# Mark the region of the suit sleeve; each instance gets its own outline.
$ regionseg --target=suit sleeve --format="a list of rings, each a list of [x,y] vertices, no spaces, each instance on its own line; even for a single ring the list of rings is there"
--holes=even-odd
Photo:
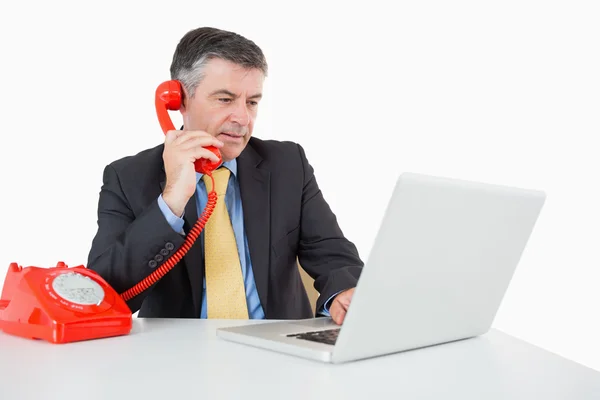
[[[298,145],[301,160],[304,173],[300,230],[300,240],[298,252],[298,259],[301,266],[315,281],[315,288],[320,294],[316,305],[317,312],[324,309],[325,302],[338,292],[355,287],[363,267],[363,263],[359,256],[356,246],[345,237],[338,223],[335,215],[324,198],[315,178],[313,169],[309,163],[302,147]]]
[[[112,166],[108,165],[104,170],[103,181],[99,197],[98,208],[97,231],[92,243],[88,258],[87,268],[95,271],[106,280],[111,287],[120,295],[149,275],[180,247],[184,241],[184,237],[174,230],[165,217],[157,200],[151,202],[138,216],[134,214],[121,187],[117,173]],[[145,296],[152,289],[150,288],[127,302],[133,314],[139,310]]]

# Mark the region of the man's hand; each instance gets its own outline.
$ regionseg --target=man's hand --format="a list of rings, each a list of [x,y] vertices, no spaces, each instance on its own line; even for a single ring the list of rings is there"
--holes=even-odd
[[[166,175],[166,185],[163,194],[163,199],[175,215],[181,216],[187,203],[196,190],[196,175],[194,163],[198,158],[206,158],[212,161],[218,162],[218,157],[209,150],[203,148],[211,145],[221,149],[223,143],[214,137],[207,133],[202,131],[176,131],[168,131],[166,135],[163,156]]]
[[[329,312],[333,320],[336,324],[341,325],[343,322],[350,304],[355,289],[351,288],[340,293],[334,298],[331,306]]]

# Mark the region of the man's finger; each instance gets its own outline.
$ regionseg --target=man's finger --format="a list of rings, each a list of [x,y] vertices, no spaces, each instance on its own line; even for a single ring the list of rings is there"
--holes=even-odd
[[[341,298],[343,299],[339,299],[339,303],[343,309],[347,311],[348,308],[350,304],[350,299],[348,298]]]
[[[211,136],[206,136],[204,137],[198,137],[187,139],[183,142],[178,145],[181,150],[187,150],[192,149],[196,147],[203,147],[214,146],[220,148],[225,144],[221,141]]]
[[[188,131],[182,131],[180,132],[185,132],[185,136],[177,140],[176,145],[180,145],[190,139],[206,137],[215,137],[215,135],[212,135],[205,131],[199,130],[190,130]]]
[[[352,298],[351,294],[349,295],[345,293],[341,293],[343,294],[338,295],[336,299],[333,301],[339,303],[341,307],[347,310],[351,302]]]
[[[329,313],[334,322],[338,323],[337,322],[337,321],[339,310],[340,308],[338,304],[337,305],[335,301],[334,302],[330,308],[329,311]]]
[[[346,310],[345,310],[340,307],[338,312],[337,315],[336,319],[334,319],[334,323],[335,321],[338,325],[342,325],[343,322],[346,314]]]
[[[165,136],[165,143],[168,144],[172,143],[174,141],[180,136],[182,135],[184,131],[178,130],[170,130],[169,132],[168,130]]]
[[[338,316],[339,311],[336,308],[335,312],[334,310],[332,310],[331,315],[332,318],[335,323],[338,324],[339,319]]]
[[[339,302],[334,301],[334,303],[331,308],[330,310],[330,314],[333,320],[336,324],[341,325],[345,316],[346,312]]]

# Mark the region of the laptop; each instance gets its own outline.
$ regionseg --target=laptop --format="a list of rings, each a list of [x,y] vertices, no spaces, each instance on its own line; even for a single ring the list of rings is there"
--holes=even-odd
[[[221,339],[327,363],[342,363],[448,343],[485,334],[490,328],[531,234],[547,195],[541,191],[511,187],[412,173],[402,173],[397,180],[370,253],[366,261],[344,321],[340,327],[327,317],[298,320],[266,321],[248,325],[219,328],[216,333]]]

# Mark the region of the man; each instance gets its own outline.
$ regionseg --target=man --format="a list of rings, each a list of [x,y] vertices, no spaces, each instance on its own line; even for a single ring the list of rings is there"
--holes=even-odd
[[[141,317],[289,319],[313,317],[313,313],[296,262],[315,280],[315,288],[320,295],[317,301],[317,314],[331,317],[338,324],[342,324],[363,265],[355,246],[345,238],[320,190],[302,147],[296,143],[257,139],[251,136],[268,68],[263,53],[253,42],[237,34],[213,28],[200,28],[187,33],[178,44],[171,64],[171,78],[182,83],[183,99],[180,111],[184,121],[183,129],[167,132],[164,144],[113,162],[105,167],[98,208],[98,229],[89,252],[88,267],[97,272],[119,293],[123,293],[149,275],[179,249],[207,203],[207,192],[213,188],[210,178],[194,171],[194,161],[201,158],[219,161],[205,146],[216,146],[222,154],[223,164],[213,174],[219,200],[202,233],[180,262],[154,285],[128,301],[128,306]]]

